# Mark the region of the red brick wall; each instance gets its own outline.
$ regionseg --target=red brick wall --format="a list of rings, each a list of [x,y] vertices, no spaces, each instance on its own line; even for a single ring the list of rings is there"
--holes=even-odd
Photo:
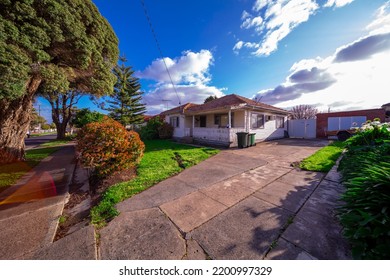
[[[338,117],[359,116],[366,116],[368,120],[372,120],[376,118],[380,118],[382,123],[383,122],[385,121],[385,111],[382,109],[370,109],[368,110],[349,111],[341,112],[321,113],[317,114],[316,127],[316,132],[317,138],[326,137],[326,134],[328,122],[328,117]]]

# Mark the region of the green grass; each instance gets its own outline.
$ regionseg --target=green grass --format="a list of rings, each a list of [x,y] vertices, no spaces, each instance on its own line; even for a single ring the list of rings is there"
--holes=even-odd
[[[176,143],[166,140],[151,140],[145,142],[146,149],[143,157],[137,169],[137,177],[130,181],[117,184],[109,188],[104,194],[100,203],[91,210],[92,221],[97,227],[101,227],[105,225],[106,221],[119,214],[114,206],[118,203],[169,177],[184,170],[178,164],[177,158],[181,158],[181,165],[186,168],[194,165],[218,153],[220,151],[215,149],[202,147],[195,147]]]
[[[300,163],[299,167],[305,170],[312,171],[324,172],[328,172],[334,165],[337,160],[340,156],[345,146],[345,142],[336,141],[325,147],[319,150],[315,153],[309,157],[305,159]]]
[[[48,135],[53,135],[57,133],[55,132],[46,132],[44,133],[34,133],[30,134],[30,137],[36,137]]]
[[[69,135],[64,138],[65,139],[59,139],[61,140],[54,139],[40,145],[40,147],[49,147],[60,146],[66,144],[71,141],[75,139],[76,135]]]
[[[64,215],[62,215],[59,217],[59,221],[58,221],[60,225],[65,223],[68,219],[68,216]]]
[[[61,147],[49,147],[45,148],[34,149],[26,151],[26,162],[17,162],[9,164],[0,165],[0,192],[4,190],[10,186],[16,183],[16,181],[40,162],[40,161],[59,149]]]
[[[52,140],[48,142],[41,144],[40,147],[49,147],[60,146],[66,144],[72,140],[66,139],[63,140]]]

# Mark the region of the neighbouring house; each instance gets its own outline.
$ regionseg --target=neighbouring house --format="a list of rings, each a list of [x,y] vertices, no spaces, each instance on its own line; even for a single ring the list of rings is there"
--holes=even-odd
[[[381,106],[381,107],[385,112],[386,117],[385,121],[388,122],[390,122],[390,103],[388,103]]]
[[[177,139],[190,139],[197,143],[216,145],[230,147],[237,146],[237,132],[242,132],[255,133],[256,142],[265,140],[276,139],[285,137],[287,128],[287,117],[290,113],[286,110],[252,100],[235,94],[231,94],[200,105],[188,103],[160,113],[165,117],[165,121],[171,124],[174,128],[174,132],[173,137]]]

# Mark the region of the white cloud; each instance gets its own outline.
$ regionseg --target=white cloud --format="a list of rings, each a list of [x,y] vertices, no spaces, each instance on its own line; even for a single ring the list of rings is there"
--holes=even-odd
[[[332,111],[371,108],[377,108],[384,104],[389,102],[389,95],[390,81],[388,77],[390,69],[390,31],[384,30],[388,32],[370,34],[336,49],[334,54],[328,57],[301,60],[293,64],[290,70],[290,74],[284,82],[274,88],[259,91],[256,97],[262,96],[261,101],[286,108],[301,104],[322,104],[321,110],[326,110],[330,106]],[[382,7],[373,23],[386,21],[390,12]]]
[[[178,99],[174,90],[173,89],[171,84],[165,84],[159,86],[155,88],[149,92],[143,97],[143,101],[147,104],[147,113],[152,115],[157,114],[164,110],[179,106]],[[177,92],[179,96],[182,105],[189,102],[193,103],[202,104],[206,98],[211,95],[221,97],[225,94],[222,92],[228,89],[226,88],[219,88],[212,86],[201,84],[191,84],[185,85],[181,84],[175,86]]]
[[[143,71],[137,73],[137,78],[151,80],[154,82],[151,86],[151,90],[145,93],[143,99],[147,106],[148,114],[156,114],[166,109],[166,104],[170,108],[178,106],[180,101],[182,105],[188,102],[199,103],[203,103],[204,99],[211,95],[222,96],[225,88],[218,88],[209,85],[211,78],[209,71],[214,61],[212,53],[208,50],[201,50],[200,52],[184,51],[180,57],[172,59],[168,57],[164,59],[174,83],[176,92],[171,83],[162,58],[154,61]]]
[[[284,38],[299,24],[308,20],[309,16],[317,10],[318,6],[315,1],[309,0],[283,0],[271,1],[257,0],[254,4],[253,11],[257,12],[257,15],[253,16],[247,12],[243,13],[241,28],[244,29],[254,29],[257,35],[263,34],[262,39],[259,43],[250,42],[246,42],[248,46],[252,47],[255,43],[258,45],[257,50],[253,53],[258,56],[267,56],[278,48],[278,42]],[[265,9],[265,12],[260,10]]]
[[[238,49],[237,44],[233,50],[237,53],[242,47],[252,48],[255,44],[257,45],[256,50],[252,52],[253,55],[258,56],[268,56],[273,52],[277,50],[279,42],[285,38],[289,34],[298,26],[302,23],[308,21],[310,17],[317,12],[320,8],[315,0],[256,0],[253,5],[252,9],[256,15],[251,14],[246,11],[243,12],[241,19],[242,21],[241,28],[247,30],[254,29],[254,36],[259,36],[259,40],[256,42],[247,42],[240,40],[242,43]],[[328,0],[323,7],[342,7],[352,2],[354,0]]]
[[[254,27],[257,32],[259,32],[262,30],[262,26],[263,20],[260,16],[254,17],[249,16],[249,17],[246,18],[241,25],[241,28],[245,29],[249,29]]]
[[[320,110],[325,111],[330,107],[332,111],[361,109],[378,108],[382,105],[389,102],[389,95],[388,90],[390,87],[390,82],[387,75],[390,71],[390,65],[386,61],[390,61],[390,49],[389,51],[376,54],[367,60],[350,62],[336,63],[330,64],[326,71],[337,79],[334,83],[320,91],[313,91],[301,94],[297,98],[274,103],[278,106],[283,107],[291,107],[300,104],[315,104],[322,103]]]
[[[209,81],[210,79],[208,71],[213,62],[213,58],[212,53],[208,50],[201,50],[200,52],[196,53],[189,51],[183,52],[181,57],[174,59],[169,58],[159,59],[156,60],[142,72],[138,72],[137,75],[140,78],[153,80],[164,83],[171,81],[165,67],[164,60],[174,83],[188,82],[193,83],[204,83]]]
[[[371,23],[367,26],[367,30],[369,30],[371,35],[372,34],[378,34],[383,33],[390,32],[390,1],[388,1],[378,9],[376,15],[376,19]]]
[[[353,2],[355,0],[328,0],[324,5],[324,7],[340,7],[344,6]]]
[[[259,44],[257,43],[246,42],[244,45],[246,48],[259,48]]]
[[[271,0],[256,0],[253,6],[253,10],[255,11],[259,11],[263,8],[265,7],[273,1]]]
[[[241,17],[241,20],[245,20],[246,18],[251,17],[251,14],[249,13],[245,10],[244,10]]]
[[[240,27],[243,29],[246,29],[255,28],[256,31],[260,33],[263,28],[263,24],[262,26],[263,20],[261,16],[257,16],[255,17],[246,11],[244,10],[242,14],[241,20],[243,21]]]
[[[255,49],[259,48],[259,44],[255,43],[249,42],[238,41],[233,48],[233,51],[237,54],[239,54],[239,50],[243,47],[245,47],[251,49]]]
[[[238,51],[243,47],[244,43],[243,41],[239,41],[234,45],[233,50],[234,52],[238,54]]]

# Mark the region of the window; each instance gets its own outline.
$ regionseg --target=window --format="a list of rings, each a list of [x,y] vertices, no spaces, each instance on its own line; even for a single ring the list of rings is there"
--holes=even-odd
[[[220,126],[221,124],[221,115],[214,115],[214,124]]]
[[[229,118],[228,114],[215,114],[214,117],[214,124],[221,128],[223,128],[228,127],[229,122]],[[232,111],[231,116],[231,127],[234,127],[234,114]]]
[[[199,117],[200,119],[200,127],[206,127],[206,120],[207,120],[206,116],[205,117],[204,115]]]
[[[279,128],[284,128],[284,117],[276,116],[276,122],[275,122],[277,130]]]
[[[175,127],[179,127],[179,117],[177,116],[173,117],[170,117],[170,123],[175,129]]]
[[[254,129],[260,128],[264,128],[264,115],[260,114],[252,113],[251,116],[251,128]]]

